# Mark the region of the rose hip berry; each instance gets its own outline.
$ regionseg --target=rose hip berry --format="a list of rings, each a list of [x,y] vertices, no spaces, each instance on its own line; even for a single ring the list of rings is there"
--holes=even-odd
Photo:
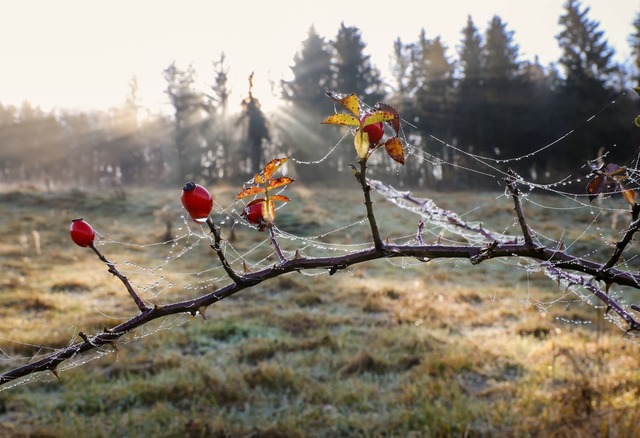
[[[265,200],[261,198],[252,201],[243,209],[242,216],[249,222],[253,224],[258,225],[259,230],[263,230],[265,227],[265,222],[262,211],[263,204]]]
[[[70,235],[73,241],[78,245],[82,247],[87,247],[94,243],[93,242],[95,238],[95,233],[93,229],[90,224],[89,224],[81,218],[77,218],[72,221],[70,228]]]
[[[187,182],[183,188],[181,196],[181,200],[182,204],[194,221],[198,223],[204,223],[208,218],[213,206],[213,199],[209,192],[203,187],[193,182]]]
[[[378,123],[373,123],[364,127],[363,131],[368,134],[369,139],[369,143],[372,145],[376,144],[380,141],[383,136],[384,132],[384,127],[382,122],[376,122]],[[363,125],[370,114],[366,114],[361,118],[361,122]]]

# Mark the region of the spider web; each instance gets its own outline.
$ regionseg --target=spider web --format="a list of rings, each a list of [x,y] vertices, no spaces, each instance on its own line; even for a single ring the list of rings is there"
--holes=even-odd
[[[555,182],[542,184],[517,174],[518,187],[523,191],[521,199],[533,235],[547,248],[564,248],[576,257],[606,260],[624,234],[630,218],[625,202],[614,194],[607,194],[591,203],[584,189],[589,178],[590,169],[585,166],[583,175],[564,175]],[[174,217],[180,225],[171,241],[133,244],[110,237],[109,231],[98,229],[96,245],[103,253],[130,248],[145,257],[122,257],[114,261],[120,272],[125,275],[147,303],[164,304],[202,295],[229,283],[229,278],[210,247],[215,241],[208,229],[191,221],[182,211]],[[412,195],[417,202],[408,202],[399,191],[387,184],[372,180],[373,189],[390,203],[376,202],[376,207],[407,209],[415,225],[411,230],[404,225],[389,231],[388,242],[398,244],[415,244],[421,241],[452,245],[486,245],[492,241],[513,242],[521,236],[518,220],[511,211],[507,221],[485,221],[494,211],[496,204],[512,210],[512,202],[508,192],[476,194],[466,205],[446,209],[428,197]],[[472,153],[431,134],[427,129],[402,120],[400,134],[408,160],[418,160],[436,171],[443,166],[453,166],[457,171],[492,178],[499,187],[508,176],[507,167],[512,162],[534,162],[540,153],[565,147],[565,140],[579,130],[586,129],[589,122],[616,104],[615,100],[603,106],[598,112],[549,143],[521,156],[497,159]],[[365,210],[361,208],[356,217],[338,224],[328,220],[316,226],[313,233],[302,233],[276,222],[275,235],[286,258],[300,256],[315,257],[351,253],[372,247]],[[229,263],[238,272],[259,270],[274,265],[278,259],[267,233],[260,233],[240,215],[245,204],[236,201],[222,205],[215,201],[212,218],[222,229],[225,238],[221,245]],[[529,291],[522,300],[522,304],[535,306],[543,313],[549,313],[554,305],[566,309],[578,302],[605,309],[605,305],[593,299],[591,278],[587,275],[562,271],[552,263],[514,257],[492,260],[507,270],[526,274],[527,290],[531,278],[542,273],[558,284],[559,293],[551,299],[542,298]],[[176,315],[155,321],[123,336],[117,344],[125,345],[165,330],[172,330],[193,319],[188,315]],[[37,353],[23,356],[12,354],[0,349],[0,362],[6,368],[34,361],[54,353],[58,349],[45,345],[36,345],[3,338],[5,345],[16,344],[36,349]],[[325,163],[341,148],[353,148],[351,132],[347,132],[343,137],[314,160],[304,161],[293,156],[289,159],[298,169]],[[105,346],[65,361],[57,371],[64,371],[110,354],[119,354],[115,349]],[[625,162],[628,178],[625,183],[631,189],[638,189],[640,153]],[[46,381],[56,379],[51,373],[37,373],[0,387],[3,390],[35,381]],[[638,295],[614,286],[607,292],[625,306],[633,303]],[[408,127],[441,148],[439,155],[429,150],[406,132]],[[386,260],[401,270],[424,265],[420,260],[403,258]],[[634,270],[637,254],[630,253],[615,266],[622,270]],[[131,316],[95,308],[95,312],[118,323]],[[456,269],[469,266],[468,260],[438,259],[431,263],[447,264]],[[628,326],[622,318],[609,311],[604,318],[626,331]],[[450,151],[468,158],[465,165],[445,159]],[[550,216],[568,218],[567,222],[544,227]],[[326,269],[299,272],[307,276],[330,275]],[[74,327],[69,345],[80,341],[79,328]],[[564,322],[587,324],[592,322],[559,317]],[[278,217],[294,206],[278,206]],[[234,233],[243,234],[237,242],[228,237]],[[383,177],[385,173],[375,168],[375,177]],[[390,223],[383,223],[381,229],[393,228]],[[592,243],[588,247],[581,244],[586,240]]]

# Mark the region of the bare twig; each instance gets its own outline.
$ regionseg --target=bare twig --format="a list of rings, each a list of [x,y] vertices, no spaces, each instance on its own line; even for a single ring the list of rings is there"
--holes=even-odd
[[[150,309],[141,299],[129,281],[128,278],[121,274],[112,262],[111,262],[95,247],[93,243],[90,243],[89,246],[97,255],[101,261],[105,263],[109,269],[107,270],[114,275],[122,282],[134,301],[140,311],[144,312]]]
[[[521,198],[520,200],[521,194],[516,181],[517,176],[513,170],[509,169],[510,178],[507,179],[507,187],[508,187],[514,202],[514,207],[516,214],[524,239],[526,245],[533,246],[534,244],[531,231],[526,221],[522,207]]]
[[[631,211],[632,216],[632,220],[630,225],[622,239],[616,243],[616,247],[612,255],[603,267],[603,272],[614,266],[619,260],[624,250],[631,242],[635,234],[640,228],[640,220],[638,217],[640,214],[640,205],[634,204]]]
[[[287,259],[286,258],[282,252],[282,251],[276,239],[275,233],[273,229],[273,226],[269,226],[269,231],[271,244],[272,244],[281,264],[285,263]]]
[[[210,229],[214,237],[214,242],[211,246],[217,254],[220,261],[224,270],[229,276],[236,284],[242,281],[242,279],[232,268],[226,259],[224,252],[221,247],[222,238],[220,228],[216,226],[209,216],[206,222]]]
[[[419,246],[420,245],[424,245],[425,243],[423,238],[422,235],[424,228],[424,221],[420,220],[418,223],[418,227],[416,236],[416,240]]]
[[[365,201],[364,203],[367,211],[367,218],[371,229],[375,250],[382,250],[384,246],[383,242],[380,236],[373,210],[373,205],[370,194],[371,188],[367,181],[366,176],[367,165],[366,159],[361,159],[359,163],[360,165],[360,170],[355,172],[356,179],[360,182],[362,190],[364,195]]]

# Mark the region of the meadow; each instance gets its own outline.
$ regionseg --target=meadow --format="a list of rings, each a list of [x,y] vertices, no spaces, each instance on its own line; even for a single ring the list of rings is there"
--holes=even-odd
[[[606,319],[603,309],[582,301],[538,272],[527,272],[515,262],[486,261],[474,267],[464,260],[423,262],[394,260],[364,263],[331,276],[324,272],[283,276],[243,291],[209,308],[205,319],[188,315],[161,321],[126,337],[116,351],[107,351],[81,365],[60,370],[60,382],[51,373],[0,392],[0,436],[51,437],[175,436],[181,437],[434,436],[633,436],[639,422],[640,347]],[[84,192],[5,188],[0,193],[0,363],[2,372],[67,344],[82,332],[93,333],[135,315],[137,310],[125,290],[91,251],[74,246],[67,231],[71,220],[82,215],[105,237],[99,249],[131,276],[145,301],[163,303],[196,296],[225,283],[206,270],[219,263],[204,239],[179,240],[175,245],[163,244],[167,217],[176,219],[171,235],[184,236],[188,224],[180,219],[179,190],[128,191],[125,198],[107,191]],[[354,190],[324,189],[292,185],[288,195],[294,200],[278,212],[278,226],[294,235],[321,235],[328,243],[355,244],[368,240],[367,223],[346,227],[364,217],[361,193]],[[532,228],[558,239],[579,240],[573,250],[588,254],[620,234],[608,228],[612,218],[602,216],[597,233],[586,233],[593,218],[588,209],[554,210],[564,199],[545,196],[535,201],[547,208],[525,205]],[[512,201],[498,193],[421,193],[445,208],[467,213],[464,220],[481,220],[485,226],[515,232]],[[374,202],[382,235],[391,239],[415,236],[418,217],[395,207],[377,196]],[[255,263],[271,253],[265,234],[237,224],[233,232],[233,248]],[[220,205],[232,203],[237,187],[214,187],[212,191]],[[292,252],[300,242],[284,239],[283,250]],[[173,257],[180,249],[189,247],[182,257]]]

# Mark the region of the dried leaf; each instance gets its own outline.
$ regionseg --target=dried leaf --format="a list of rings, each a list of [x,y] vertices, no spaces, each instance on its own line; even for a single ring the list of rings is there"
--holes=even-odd
[[[287,161],[288,161],[288,158],[284,157],[285,158],[278,158],[271,161],[265,166],[263,174],[264,174],[264,180],[269,181],[274,173]]]
[[[275,207],[273,202],[271,199],[267,199],[262,205],[262,215],[264,220],[268,225],[272,225],[274,223],[275,219]]]
[[[392,106],[383,102],[379,102],[376,106],[377,109],[390,113],[394,115],[393,119],[389,120],[389,123],[397,135],[400,130],[400,125],[399,116],[397,110]]]
[[[276,179],[269,182],[268,187],[269,190],[289,184],[295,181],[291,178],[287,177],[281,177]]]
[[[602,175],[598,175],[588,183],[586,190],[589,197],[590,203],[594,199],[598,197],[602,192],[606,186],[606,178]]]
[[[265,192],[265,189],[261,187],[257,186],[251,186],[253,187],[246,188],[239,194],[237,195],[236,200],[240,199],[254,195]]]
[[[628,203],[631,207],[632,206],[636,204],[635,195],[633,190],[624,188],[622,185],[620,185],[621,193],[623,197]]]
[[[604,172],[607,176],[613,180],[618,181],[622,181],[627,178],[626,168],[613,163],[609,163],[604,168]]]
[[[338,114],[334,114],[328,117],[320,123],[324,124],[343,125],[352,126],[360,126],[360,122],[359,119],[349,114],[339,113]]]
[[[354,140],[354,145],[358,156],[360,160],[366,159],[368,152],[370,144],[368,134],[359,128],[356,133]]]
[[[376,111],[366,116],[366,120],[362,127],[376,123],[386,121],[390,121],[395,117],[392,113],[384,111]]]
[[[404,154],[402,146],[402,143],[398,137],[392,137],[385,142],[385,148],[389,156],[394,160],[399,163],[404,165]]]
[[[291,201],[290,200],[287,196],[281,195],[273,195],[269,197],[271,198],[270,199],[274,201],[287,202]]]

